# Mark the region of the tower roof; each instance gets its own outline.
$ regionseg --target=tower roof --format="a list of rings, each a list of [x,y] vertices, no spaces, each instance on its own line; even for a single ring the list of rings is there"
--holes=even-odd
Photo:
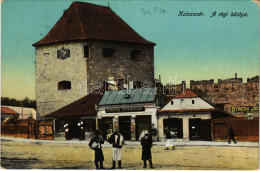
[[[89,39],[98,40],[103,40],[124,42],[145,44],[152,45],[156,44],[145,39],[136,32],[114,12],[108,7],[82,2],[75,1],[71,5],[43,39],[33,44],[33,46],[37,46],[49,44],[69,41],[82,40],[91,40]]]

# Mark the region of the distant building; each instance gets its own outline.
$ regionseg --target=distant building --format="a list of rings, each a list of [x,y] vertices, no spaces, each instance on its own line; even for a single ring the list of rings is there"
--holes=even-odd
[[[19,117],[19,113],[16,112],[8,107],[5,107],[1,106],[1,123],[6,119],[10,117],[13,117],[17,119]]]
[[[167,130],[171,130],[171,131],[175,132],[177,139],[181,139],[185,141],[194,140],[211,140],[211,123],[212,113],[216,110],[214,106],[206,101],[190,90],[186,88],[186,90],[180,93],[170,100],[162,109],[157,112],[159,129],[158,127],[159,135],[160,140],[164,139]]]
[[[145,39],[136,32],[113,11],[108,7],[75,1],[71,5],[44,38],[34,44],[36,57],[36,93],[37,113],[42,117],[63,107],[83,97],[90,92],[92,88],[99,86],[111,76],[119,84],[126,84],[127,75],[130,77],[130,81],[134,81],[138,84],[143,81],[148,81],[153,83],[154,79],[154,49],[155,43],[149,41]]]
[[[6,107],[14,111],[19,114],[19,119],[36,119],[37,116],[36,111],[34,108],[21,107],[13,106],[3,106],[1,107]]]

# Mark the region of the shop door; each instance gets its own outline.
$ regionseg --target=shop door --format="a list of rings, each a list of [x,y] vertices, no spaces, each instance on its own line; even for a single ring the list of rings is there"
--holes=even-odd
[[[189,139],[192,140],[201,140],[201,119],[189,119]]]
[[[136,140],[138,140],[142,132],[143,131],[147,130],[149,133],[150,135],[151,131],[151,116],[136,116]]]
[[[123,136],[125,140],[131,140],[131,128],[130,117],[119,117],[119,131]]]
[[[78,121],[72,121],[70,127],[70,132],[71,138],[79,138],[80,127],[77,125]]]

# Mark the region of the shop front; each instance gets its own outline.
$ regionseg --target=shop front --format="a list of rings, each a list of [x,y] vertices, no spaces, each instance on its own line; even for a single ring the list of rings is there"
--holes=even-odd
[[[129,97],[125,98],[125,94],[120,91],[107,91],[103,96],[99,104],[98,109],[97,117],[102,123],[102,128],[99,128],[105,140],[112,134],[114,130],[118,130],[124,137],[125,140],[138,140],[143,131],[147,130],[149,133],[153,133],[153,130],[157,130],[157,122],[156,113],[157,109],[156,105],[154,101],[155,97],[155,90],[154,90],[148,94],[142,93],[142,89],[138,89],[133,93],[128,93]],[[111,101],[108,99],[114,99]],[[116,95],[113,93],[118,93]]]

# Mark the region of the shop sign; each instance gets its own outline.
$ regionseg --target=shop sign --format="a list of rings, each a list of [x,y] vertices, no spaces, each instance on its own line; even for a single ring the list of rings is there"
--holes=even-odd
[[[145,111],[145,108],[143,107],[129,107],[125,108],[115,108],[105,109],[106,113],[111,113],[126,112],[132,112]]]
[[[246,113],[245,116],[248,120],[253,120],[253,113]]]
[[[258,112],[259,111],[259,107],[257,106],[241,106],[239,107],[231,107],[231,112],[233,113],[246,112],[250,113],[251,112]]]

